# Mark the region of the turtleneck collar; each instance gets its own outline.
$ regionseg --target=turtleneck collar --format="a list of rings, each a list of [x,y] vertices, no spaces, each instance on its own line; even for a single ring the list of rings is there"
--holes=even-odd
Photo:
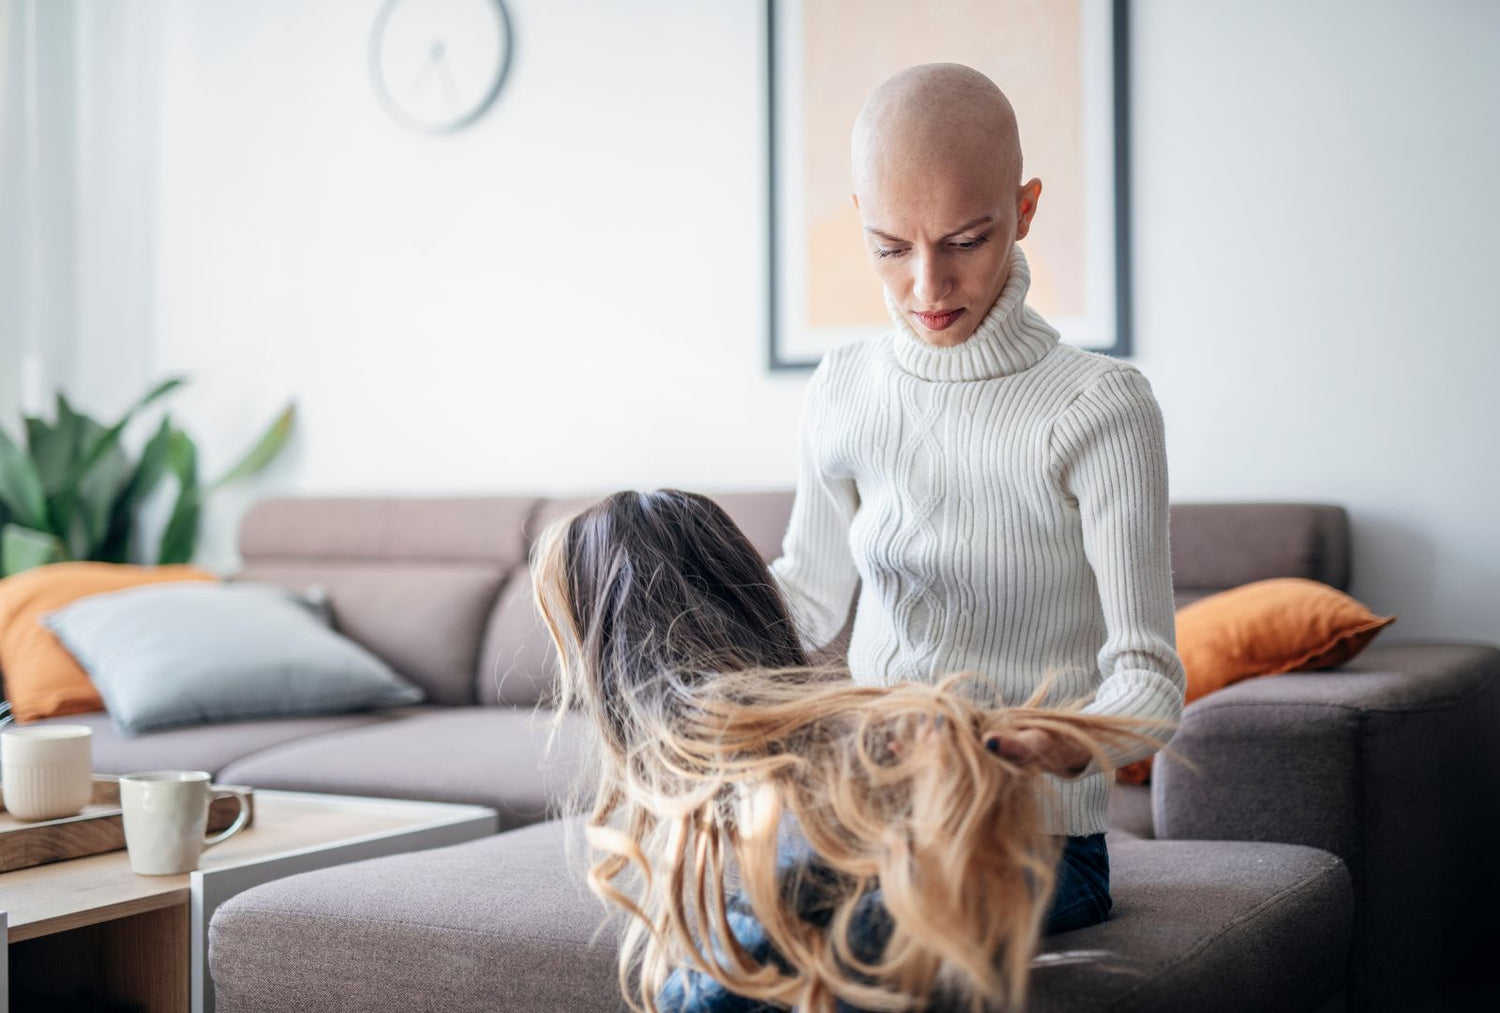
[[[1024,371],[1042,359],[1059,342],[1059,333],[1024,303],[1031,279],[1029,266],[1020,246],[1016,244],[1009,276],[1000,294],[974,333],[961,344],[950,347],[932,346],[918,337],[889,292],[884,293],[887,309],[897,328],[893,338],[893,351],[899,366],[908,373],[928,381],[973,381],[1007,376]]]

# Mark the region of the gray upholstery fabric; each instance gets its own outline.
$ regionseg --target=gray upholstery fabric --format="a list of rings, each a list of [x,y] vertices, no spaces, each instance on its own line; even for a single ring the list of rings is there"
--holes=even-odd
[[[84,724],[93,729],[92,746],[93,769],[98,773],[119,774],[159,769],[200,769],[216,775],[231,762],[265,749],[330,733],[393,721],[411,712],[404,707],[342,715],[221,723],[124,736],[114,729],[107,714],[102,712],[54,718],[32,723],[37,726],[49,724]]]
[[[326,561],[315,565],[256,563],[240,570],[234,580],[272,583],[295,590],[314,583],[326,589],[335,629],[364,647],[425,692],[429,702],[456,705],[473,703],[473,674],[484,625],[505,576],[488,566],[470,563],[409,561],[400,563]]]
[[[555,684],[557,674],[555,652],[545,628],[537,616],[532,601],[532,587],[527,567],[523,565],[516,568],[492,611],[482,646],[476,680],[476,696],[480,703],[530,706],[544,699]],[[598,501],[598,495],[540,500],[527,516],[520,533],[527,552],[548,524]]]
[[[615,936],[591,940],[605,913],[563,854],[559,821],[462,845],[357,863],[273,882],[240,894],[219,908],[210,926],[209,957],[219,1013],[302,1010],[407,1013],[518,1010],[532,1013],[622,1009],[615,980]]]
[[[367,646],[426,691],[433,702],[532,705],[547,694],[555,679],[550,643],[534,615],[525,567],[527,549],[547,522],[597,500],[597,495],[567,498],[498,497],[463,499],[342,498],[271,499],[256,505],[241,523],[240,544],[246,578],[274,581],[295,589],[317,582],[329,588],[338,628]],[[1341,506],[1291,503],[1207,504],[1181,503],[1171,507],[1171,538],[1177,605],[1266,576],[1304,576],[1344,589],[1348,582],[1348,518]],[[714,494],[768,561],[778,555],[793,497],[790,491]]]
[[[1043,949],[1058,966],[1044,966],[1036,972],[1031,1013],[1079,1013],[1100,1010],[1166,1013],[1213,1010],[1217,1013],[1314,1010],[1339,991],[1344,980],[1353,904],[1347,869],[1335,857],[1315,849],[1287,845],[1182,841],[1126,841],[1110,847],[1113,910],[1105,923],[1047,939]],[[1093,963],[1073,964],[1070,958],[1097,953]]]
[[[618,921],[599,934],[604,908],[583,887],[578,860],[565,856],[563,822],[555,821],[464,845],[358,863],[284,879],[245,892],[220,907],[211,922],[209,961],[222,1013],[274,1013],[301,1008],[331,1011],[615,1011],[623,1008],[614,971]],[[1045,940],[1047,961],[1036,973],[1031,1010],[1256,1011],[1314,1010],[1339,989],[1344,973],[1351,902],[1347,874],[1335,857],[1289,845],[1127,841],[1111,850],[1115,908],[1108,923]]]
[[[556,683],[557,675],[555,648],[532,603],[533,587],[527,567],[518,566],[498,596],[489,617],[477,668],[475,695],[480,704],[530,707],[547,699]]]
[[[1450,980],[1493,959],[1493,913],[1500,902],[1500,875],[1494,861],[1500,842],[1500,649],[1487,644],[1378,642],[1337,672],[1295,673],[1237,683],[1188,706],[1172,746],[1199,768],[1195,772],[1163,755],[1156,762],[1153,789],[1154,822],[1160,838],[1282,841],[1319,847],[1343,858],[1352,873],[1358,905],[1350,999],[1360,1009],[1413,1010],[1429,999],[1435,976]]]
[[[1149,785],[1116,784],[1111,790],[1109,801],[1109,821],[1111,835],[1126,835],[1137,838],[1150,839],[1155,837],[1151,805],[1151,790]]]
[[[578,739],[582,719],[571,719],[560,729],[554,753],[548,753],[546,715],[519,708],[471,707],[431,709],[416,713],[401,721],[318,736],[269,749],[227,765],[221,776],[235,783],[264,788],[417,799],[487,805],[499,811],[502,829],[544,820],[568,794],[580,772]]]
[[[1349,578],[1350,537],[1347,513],[1341,506],[1303,503],[1173,503],[1170,508],[1170,532],[1173,576],[1179,604],[1183,604],[1183,591],[1204,593],[1272,577],[1305,577],[1347,590]]]
[[[427,699],[441,704],[475,703],[475,673],[480,664],[480,647],[495,600],[509,575],[525,563],[524,529],[538,502],[534,497],[411,498],[307,498],[271,498],[255,505],[240,524],[239,547],[245,562],[238,578],[270,581],[299,590],[310,582],[326,587],[338,630],[359,641],[429,693]]]
[[[356,497],[316,497],[270,498],[257,502],[242,519],[238,534],[238,548],[244,560],[321,560],[355,559],[397,561],[415,559],[490,563],[505,570],[522,558],[520,536],[525,519],[537,505],[536,497],[450,497],[446,498]]]

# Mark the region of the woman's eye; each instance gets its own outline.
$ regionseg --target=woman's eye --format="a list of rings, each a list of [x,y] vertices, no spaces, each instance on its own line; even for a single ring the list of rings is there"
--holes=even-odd
[[[954,248],[962,250],[970,250],[978,248],[988,241],[989,237],[987,236],[981,236],[969,241],[953,243]]]
[[[876,248],[876,254],[878,258],[884,258],[894,256],[898,256],[906,251],[899,249],[894,249]]]

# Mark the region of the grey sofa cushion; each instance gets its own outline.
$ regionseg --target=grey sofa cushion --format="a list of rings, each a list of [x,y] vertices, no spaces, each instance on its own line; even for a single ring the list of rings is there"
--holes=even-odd
[[[605,912],[577,875],[567,873],[557,822],[462,845],[357,863],[284,879],[244,892],[219,908],[210,925],[209,956],[219,1013],[302,1010],[406,1013],[521,1010],[531,1013],[622,1009],[615,982],[615,937],[592,938]]]
[[[1494,904],[1500,900],[1500,872],[1493,861],[1500,839],[1500,654],[1494,645],[1397,641],[1378,643],[1338,671],[1293,673],[1238,683],[1190,704],[1170,745],[1199,768],[1194,772],[1167,756],[1158,757],[1152,788],[1155,826],[1161,838],[1285,841],[1310,845],[1341,856],[1351,870],[1358,906],[1350,996],[1356,1009],[1427,1009],[1440,976],[1459,977],[1467,964],[1492,977]]]
[[[1347,511],[1338,505],[1302,503],[1173,503],[1170,508],[1170,533],[1173,577],[1178,606],[1205,595],[1254,581],[1276,577],[1305,577],[1347,591],[1349,579],[1350,535]]]
[[[1155,837],[1149,785],[1134,785],[1117,783],[1111,790],[1109,798],[1109,820],[1111,840],[1122,837],[1150,839]]]
[[[571,717],[559,732],[555,751],[548,751],[544,714],[521,708],[473,707],[465,708],[435,708],[418,712],[400,721],[327,734],[273,748],[228,765],[220,776],[225,781],[254,787],[482,804],[497,809],[503,829],[545,820],[569,792],[579,772],[578,738],[582,719]]]
[[[1108,922],[1048,939],[1043,948],[1048,961],[1036,971],[1031,1013],[1069,1013],[1099,1010],[1165,1013],[1316,1010],[1342,991],[1346,970],[1354,903],[1348,873],[1338,858],[1316,849],[1283,844],[1142,840],[1110,844],[1112,910]],[[1088,964],[1071,963],[1079,956],[1097,955]]]
[[[555,821],[467,844],[321,870],[256,887],[222,905],[211,922],[209,959],[221,1013],[279,1013],[292,1007],[336,1011],[613,1011],[622,1009],[615,972],[617,920],[600,934],[605,909],[583,886],[579,862],[564,851],[564,822]],[[1289,845],[1143,841],[1121,843],[1111,850],[1115,908],[1108,923],[1046,940],[1047,961],[1036,973],[1031,1011],[1214,1011],[1314,1010],[1339,990],[1345,971],[1352,901],[1346,872],[1338,859],[1317,850]]]
[[[250,509],[240,527],[239,548],[245,562],[239,577],[296,587],[315,581],[328,589],[337,629],[360,642],[426,691],[431,702],[459,705],[474,703],[476,674],[482,663],[480,648],[496,598],[507,578],[525,565],[524,527],[539,501],[531,497],[393,498],[359,497],[267,498]]]
[[[485,621],[504,577],[487,563],[405,561],[401,563],[324,561],[313,565],[259,562],[242,570],[235,578],[295,588],[314,582],[327,590],[334,628],[362,645],[403,676],[422,688],[429,702],[453,705],[473,704],[473,674]]]
[[[47,719],[34,724],[85,724],[92,729],[91,747],[94,771],[101,773],[120,774],[158,769],[199,769],[216,775],[231,762],[265,749],[313,736],[395,720],[409,712],[409,708],[391,708],[347,714],[220,723],[164,730],[131,736],[123,735],[113,727],[107,714],[100,712]]]
[[[336,713],[418,702],[423,694],[360,645],[331,631],[317,611],[291,592],[267,585],[184,582],[144,586],[86,597],[41,618],[79,662],[100,692],[115,727],[128,734],[208,722]]]

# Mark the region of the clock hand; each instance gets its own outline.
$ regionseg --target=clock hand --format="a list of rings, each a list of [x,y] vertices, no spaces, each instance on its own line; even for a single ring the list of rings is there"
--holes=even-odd
[[[443,73],[442,81],[447,87],[454,113],[459,114],[463,112],[463,103],[450,67],[446,57],[441,57],[441,69]]]
[[[427,60],[422,66],[416,78],[412,83],[411,89],[414,93],[426,76],[444,57],[444,46],[441,40],[436,40],[429,49],[429,56]]]
[[[429,57],[429,59],[422,66],[417,76],[413,81],[410,90],[411,93],[416,93],[419,87],[423,82],[424,78],[429,74],[437,62],[437,57]]]

